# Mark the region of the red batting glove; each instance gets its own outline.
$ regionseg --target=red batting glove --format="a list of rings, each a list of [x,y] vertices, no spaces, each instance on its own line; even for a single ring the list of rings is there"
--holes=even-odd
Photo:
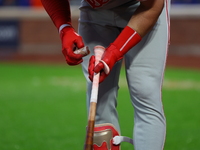
[[[93,77],[94,73],[96,73],[100,72],[100,74],[99,83],[103,82],[103,80],[107,77],[110,72],[110,70],[119,59],[115,54],[115,52],[114,54],[116,47],[111,44],[105,51],[103,55],[102,60],[100,60],[101,62],[96,65],[98,66],[95,66],[95,55],[91,56],[89,63],[88,71],[89,73],[89,78],[92,82],[93,81]]]
[[[95,65],[95,56],[93,55],[90,57],[88,71],[89,75],[89,79],[92,81],[93,81],[93,77],[95,73],[94,71]],[[99,83],[103,82],[103,81],[107,75],[105,72],[106,71],[101,71],[100,74]]]
[[[77,34],[71,26],[66,26],[68,27],[64,27],[60,32],[60,36],[62,43],[62,52],[65,57],[66,61],[69,65],[77,65],[79,64],[84,60],[82,59],[83,55],[79,54],[75,54],[74,52],[75,48],[81,49],[80,48],[84,47],[84,44],[81,36]]]
[[[124,29],[113,43],[112,42],[108,48],[107,47],[99,63],[95,66],[94,67],[95,58],[93,55],[90,60],[88,69],[89,73],[89,79],[92,81],[94,73],[99,73],[100,71],[100,78],[99,82],[103,82],[105,78],[109,75],[111,69],[112,69],[116,62],[123,58],[124,54],[128,52],[130,49],[138,43],[140,42],[141,38],[139,34],[131,28],[128,26],[127,25]]]

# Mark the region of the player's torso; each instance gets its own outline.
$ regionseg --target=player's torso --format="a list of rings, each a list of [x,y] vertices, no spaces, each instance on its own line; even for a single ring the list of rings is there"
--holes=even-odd
[[[134,1],[137,2],[137,0],[82,0],[81,5],[81,7],[85,7],[90,6],[93,8],[98,9],[98,8],[105,9],[109,9],[119,6],[128,2]]]

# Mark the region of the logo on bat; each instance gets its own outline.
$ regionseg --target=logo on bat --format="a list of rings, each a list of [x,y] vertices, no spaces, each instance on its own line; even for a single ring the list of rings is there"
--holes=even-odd
[[[110,1],[111,0],[85,0],[94,8],[96,8],[101,7]]]

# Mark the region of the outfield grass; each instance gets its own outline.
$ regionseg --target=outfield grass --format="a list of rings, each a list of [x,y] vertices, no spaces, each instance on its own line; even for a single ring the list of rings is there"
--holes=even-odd
[[[79,150],[83,149],[85,137],[85,131],[87,120],[85,98],[86,88],[85,81],[80,67],[75,67],[44,65],[26,65],[0,64],[0,145],[0,150]],[[163,92],[163,99],[164,107],[167,119],[167,135],[166,139],[165,150],[199,150],[200,144],[200,112],[199,108],[200,104],[200,71],[185,70],[177,69],[167,68],[165,74]],[[121,86],[119,93],[119,106],[118,106],[121,128],[122,126],[122,135],[131,136],[132,132],[132,107],[130,103],[129,96],[125,82],[125,76],[122,68],[120,84]],[[122,150],[130,150],[133,148],[128,144],[122,144]]]

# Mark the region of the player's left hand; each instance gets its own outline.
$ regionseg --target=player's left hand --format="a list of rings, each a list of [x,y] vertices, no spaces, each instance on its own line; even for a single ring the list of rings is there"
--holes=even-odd
[[[88,71],[89,73],[89,78],[92,82],[93,80],[94,73],[100,73],[100,76],[99,83],[103,82],[105,78],[109,75],[110,71],[118,60],[120,60],[122,57],[116,48],[112,43],[107,49],[106,47],[106,49],[102,57],[102,58],[99,63],[95,66],[95,56],[91,56],[89,63]]]
[[[90,57],[88,71],[89,75],[89,79],[93,82],[93,78],[95,73],[94,71],[95,65],[95,56],[93,55]],[[101,71],[100,74],[99,83],[101,83],[104,79],[105,77],[106,79],[107,75],[104,71]]]
[[[122,31],[118,37],[116,38],[114,42],[110,44],[110,45],[105,51],[102,58],[99,63],[95,66],[94,65],[95,59],[92,57],[91,57],[88,70],[89,72],[89,77],[92,82],[93,78],[94,73],[100,73],[100,79],[99,81],[101,82],[106,78],[117,61],[119,61],[124,55],[126,53],[134,46],[141,41],[141,37],[135,30],[128,26],[126,26]]]

